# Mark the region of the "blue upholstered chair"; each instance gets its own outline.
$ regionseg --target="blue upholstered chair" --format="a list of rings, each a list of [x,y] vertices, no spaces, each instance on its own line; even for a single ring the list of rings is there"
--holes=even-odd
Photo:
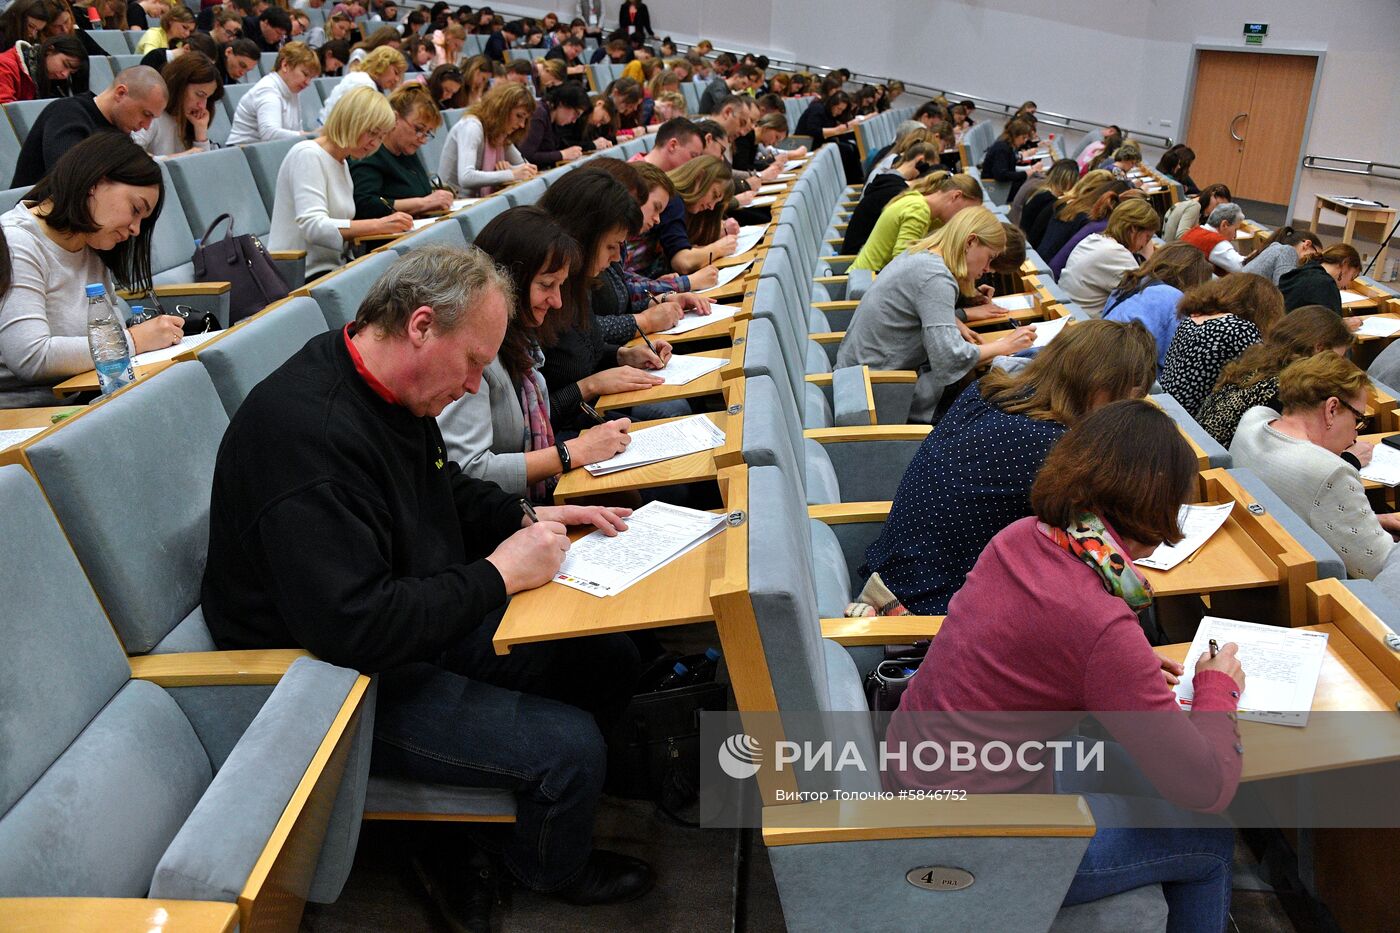
[[[18,140],[22,144],[33,126],[39,115],[54,100],[50,99],[40,99],[10,102],[3,105]]]
[[[0,467],[0,506],[8,531],[0,540],[0,587],[7,596],[0,629],[6,648],[0,691],[7,741],[0,763],[0,897],[127,898],[238,902],[243,930],[298,915],[309,894],[334,901],[350,868],[344,829],[325,836],[332,807],[347,784],[363,786],[368,756],[354,751],[368,679],[354,672],[300,656],[252,683],[232,666],[200,678],[178,664],[155,668],[129,665],[80,566],[32,477],[18,466]],[[18,919],[23,903],[0,906],[0,928],[17,929]],[[103,506],[130,501],[131,484],[122,484],[122,498],[112,499],[114,473],[109,475]],[[318,855],[336,848],[340,857],[334,871],[316,868]],[[163,682],[184,676],[195,686],[162,686]],[[88,456],[113,454],[107,447]]]
[[[311,283],[309,293],[321,308],[329,328],[338,330],[354,320],[357,310],[369,289],[398,257],[399,253],[392,249],[368,254],[342,268]]]
[[[218,394],[228,418],[232,418],[250,391],[313,338],[327,330],[327,322],[320,308],[313,299],[304,296],[291,298],[273,305],[240,323],[223,336],[200,348],[196,360],[204,367]]]
[[[252,144],[241,147],[241,151],[246,159],[268,214],[272,213],[278,175],[283,161],[288,151],[300,140],[294,139],[283,139]]]

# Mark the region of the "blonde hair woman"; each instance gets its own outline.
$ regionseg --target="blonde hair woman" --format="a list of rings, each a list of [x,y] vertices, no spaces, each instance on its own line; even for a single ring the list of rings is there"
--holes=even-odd
[[[268,246],[270,250],[306,250],[307,279],[326,273],[340,265],[343,252],[349,242],[358,237],[401,233],[411,228],[412,219],[408,213],[394,212],[382,218],[355,220],[354,186],[347,159],[365,158],[379,148],[384,137],[394,128],[396,117],[388,101],[376,90],[359,86],[347,93],[332,111],[318,138],[297,143],[289,150],[279,169]]]
[[[700,254],[696,268],[707,266],[716,259],[732,254],[737,243],[736,237],[724,233],[722,214],[732,186],[732,171],[729,165],[720,158],[706,155],[695,158],[667,173],[676,190],[676,195],[685,203],[686,227],[691,251]]]
[[[450,132],[443,147],[439,173],[445,183],[461,191],[473,191],[482,196],[489,195],[500,186],[529,179],[537,174],[537,167],[525,161],[516,146],[522,139],[536,103],[527,88],[513,82],[503,82],[490,90],[478,103],[471,106]]]
[[[1102,233],[1090,234],[1073,249],[1058,281],[1069,297],[1092,317],[1100,317],[1109,295],[1120,283],[1126,274],[1137,269],[1152,253],[1151,240],[1161,224],[1160,217],[1147,201],[1141,198],[1129,198],[1120,202],[1109,217],[1107,229]]]
[[[1003,332],[999,339],[980,342],[962,325],[957,308],[960,299],[976,296],[975,283],[1006,246],[1006,233],[1000,220],[981,205],[960,210],[932,235],[920,241],[890,262],[861,300],[839,349],[837,367],[868,365],[875,368],[915,370],[919,372],[909,416],[910,422],[933,423],[945,390],[963,380],[981,363],[1028,348],[1034,341],[1034,327],[1028,326]]]
[[[462,68],[465,79],[463,93],[465,97],[467,106],[475,105],[483,99],[490,87],[491,81],[494,75],[493,63],[484,56],[478,55],[468,59]]]
[[[897,256],[964,209],[981,205],[983,201],[982,188],[977,180],[966,174],[951,175],[940,170],[913,182],[909,190],[892,199],[882,211],[871,233],[851,267],[879,272]]]
[[[382,92],[388,92],[399,86],[407,70],[407,61],[399,50],[386,45],[369,52],[365,58],[350,65],[348,72],[335,87],[320,111],[318,119],[323,126],[331,110],[348,92],[358,87],[370,88]]]

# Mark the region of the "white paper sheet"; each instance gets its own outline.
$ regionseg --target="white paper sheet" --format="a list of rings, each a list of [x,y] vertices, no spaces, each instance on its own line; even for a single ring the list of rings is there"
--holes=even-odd
[[[0,430],[0,450],[22,443],[46,429],[45,427]]]
[[[1189,711],[1194,697],[1193,678],[1199,656],[1209,653],[1209,641],[1214,638],[1220,648],[1232,642],[1238,646],[1237,656],[1245,673],[1246,688],[1238,703],[1238,719],[1301,727],[1307,724],[1328,642],[1328,633],[1287,628],[1206,616],[1200,623],[1186,660],[1186,672],[1174,689],[1180,706]]]
[[[730,282],[744,274],[752,264],[754,260],[750,259],[742,264],[720,268],[718,274],[716,285],[708,289],[697,291],[696,294],[701,294],[724,287]]]
[[[1356,332],[1358,336],[1388,337],[1400,332],[1400,318],[1378,315],[1365,317],[1361,325]]]
[[[1341,301],[1344,306],[1346,305],[1369,300],[1368,296],[1351,290],[1340,290]]]
[[[553,581],[598,597],[615,595],[725,529],[725,515],[704,512],[654,501],[636,510],[627,520],[629,529],[612,537],[596,531],[574,542]]]
[[[775,195],[783,192],[787,190],[787,184],[775,184],[763,184],[757,191],[757,195]]]
[[[1383,442],[1374,445],[1371,462],[1359,472],[1362,478],[1388,486],[1400,486],[1400,451]]]
[[[625,450],[610,459],[584,466],[591,476],[600,476],[688,455],[720,446],[725,442],[725,433],[705,415],[697,415],[652,427],[630,432],[631,442]]]
[[[737,306],[717,304],[711,304],[709,315],[702,315],[695,312],[688,311],[685,315],[677,324],[666,330],[659,332],[664,335],[678,335],[707,326],[718,321],[730,319],[742,309]]]
[[[741,226],[738,233],[736,249],[732,255],[743,254],[755,247],[767,231],[771,224],[764,224]]]
[[[993,297],[992,302],[999,307],[1009,311],[1022,311],[1034,309],[1036,302],[1036,297],[1032,294],[1017,294]]]
[[[1234,503],[1227,503],[1220,505],[1183,505],[1179,513],[1179,527],[1185,537],[1175,545],[1161,544],[1149,557],[1136,560],[1137,565],[1161,571],[1169,571],[1188,558],[1207,542],[1228,520]]]
[[[664,385],[683,385],[719,369],[730,361],[726,358],[715,358],[711,357],[673,354],[665,367],[651,372],[664,378]]]
[[[222,335],[225,331],[213,331],[184,337],[180,344],[170,347],[138,354],[132,359],[133,367],[151,364],[171,359],[182,353],[198,347],[214,337]]]
[[[420,218],[413,220],[412,225],[412,230],[418,230],[423,228],[438,221],[440,218],[434,216],[430,217]]]
[[[450,211],[455,212],[467,207],[476,203],[484,199],[478,198],[459,198],[452,201]]]
[[[774,205],[777,199],[775,195],[764,195],[766,196],[755,197],[749,204],[750,207],[762,207]]]
[[[1330,200],[1350,206],[1380,208],[1384,206],[1377,201],[1347,196],[1330,196]]]
[[[1042,347],[1046,346],[1063,331],[1070,321],[1069,316],[1047,321],[1035,322],[1035,340],[1032,347]]]
[[[789,159],[784,163],[784,167],[790,169],[799,168],[803,166],[809,161],[810,157],[798,159]]]

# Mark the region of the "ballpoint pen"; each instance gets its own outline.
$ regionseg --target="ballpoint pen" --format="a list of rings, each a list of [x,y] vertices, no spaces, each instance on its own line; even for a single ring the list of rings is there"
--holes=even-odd
[[[584,400],[580,405],[581,410],[589,417],[593,419],[600,425],[606,423],[606,419],[591,405]]]
[[[523,514],[530,524],[536,524],[540,521],[535,511],[528,500],[522,498],[519,501]]]

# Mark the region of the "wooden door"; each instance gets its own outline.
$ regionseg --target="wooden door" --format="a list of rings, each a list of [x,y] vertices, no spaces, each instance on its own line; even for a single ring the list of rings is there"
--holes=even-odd
[[[1273,204],[1288,204],[1299,163],[1317,59],[1311,56],[1269,55],[1253,55],[1258,61],[1253,97],[1246,128],[1238,134],[1245,137],[1244,154],[1237,185],[1237,196]]]
[[[1220,183],[1228,185],[1235,197],[1275,204],[1288,204],[1301,151],[1316,63],[1315,57],[1238,52],[1203,51],[1198,54],[1196,80],[1190,116],[1187,143],[1198,155],[1192,174],[1199,184]]]
[[[1238,182],[1244,150],[1242,142],[1233,137],[1246,135],[1241,131],[1247,120],[1253,98],[1258,58],[1262,56],[1202,50],[1198,55],[1196,81],[1190,114],[1187,145],[1195,151],[1197,158],[1191,173],[1200,185],[1223,183],[1234,192]]]

